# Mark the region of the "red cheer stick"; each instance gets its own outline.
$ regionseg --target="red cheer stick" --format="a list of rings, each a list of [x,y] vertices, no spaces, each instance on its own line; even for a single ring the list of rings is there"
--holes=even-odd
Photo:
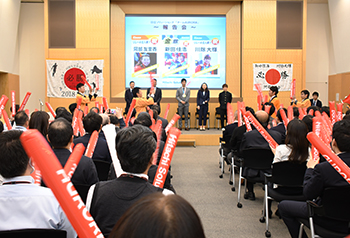
[[[290,106],[287,108],[288,119],[289,121],[293,120],[294,117],[293,108],[294,107]]]
[[[258,93],[257,98],[257,109],[260,110],[262,109],[262,104],[261,106],[262,99],[260,95]]]
[[[131,116],[131,115],[134,109],[136,103],[136,99],[134,98],[131,103],[130,108],[129,106],[129,110],[127,114],[125,124],[126,122],[126,127],[130,126],[129,125],[129,123]]]
[[[77,107],[75,108],[80,109],[81,109],[82,97],[79,97],[77,103]]]
[[[343,112],[342,114],[343,110],[343,103],[338,103],[337,106],[337,121],[338,121],[342,120],[342,116]]]
[[[81,76],[81,77],[85,83],[86,84],[87,84],[90,90],[91,92],[92,90],[92,88],[88,81],[86,80],[85,76]]]
[[[271,109],[271,105],[265,105],[264,111],[269,114]]]
[[[173,118],[171,120],[168,124],[166,128],[165,127],[165,132],[168,133],[168,132],[175,124],[180,118],[181,117],[177,114],[174,114]]]
[[[282,120],[284,124],[286,130],[287,130],[287,126],[289,122],[289,121],[286,115],[284,110],[283,109],[279,109]]]
[[[350,94],[343,100],[342,101],[343,103],[347,103],[350,104]]]
[[[278,144],[265,129],[261,125],[257,120],[252,114],[250,111],[247,111],[245,114],[245,115],[248,119],[254,126],[259,132],[262,136],[269,144],[271,148],[276,149],[278,145]]]
[[[319,138],[321,134],[321,121],[319,117],[314,117],[313,120],[313,131]],[[317,148],[314,147],[316,146],[312,146],[312,158],[316,161],[319,157],[319,153],[317,149]]]
[[[325,119],[326,123],[331,130],[332,128],[332,124],[330,119],[327,113],[326,112],[322,112],[322,117]]]
[[[167,119],[170,108],[170,103],[168,103],[167,106],[164,116],[165,119]]]
[[[34,161],[39,167],[46,184],[52,191],[73,227],[78,234],[79,237],[84,238],[89,238],[93,237],[104,238],[99,228],[82,201],[78,193],[69,179],[54,153],[41,133],[36,130],[27,130],[21,135],[20,140],[26,152]]]
[[[291,83],[291,88],[290,99],[293,99],[295,97],[296,89],[296,79],[293,79]]]
[[[298,109],[299,111],[299,119],[302,120],[303,119],[305,115],[303,110],[299,107]]]
[[[56,117],[56,114],[49,102],[45,102],[46,105],[49,110],[54,118]]]
[[[34,169],[34,171],[35,172],[31,173],[31,176],[34,180],[34,184],[39,185],[40,187],[41,183],[41,172],[37,165],[36,165],[34,161],[31,161],[32,165]]]
[[[260,84],[254,84],[254,86],[256,89],[258,93],[258,96],[259,94],[262,101],[263,99],[263,95],[262,91],[261,86]],[[260,103],[261,105],[261,100]]]
[[[307,108],[302,108],[303,111],[306,116],[307,113]]]
[[[157,159],[158,157],[160,144],[162,131],[162,121],[160,120],[158,120],[154,127],[154,128],[153,132],[154,131],[157,137],[157,146],[153,156],[153,159],[152,164],[156,165],[157,163]]]
[[[95,76],[96,86],[96,90],[99,90],[99,76],[96,72]]]
[[[30,117],[30,114],[29,109],[25,109],[25,113],[29,116],[27,117]]]
[[[240,108],[243,117],[244,123],[245,121],[246,131],[252,131],[252,128],[250,124],[249,120],[245,114],[246,113],[245,108],[241,107],[241,110]]]
[[[85,117],[87,115],[89,110],[88,106],[85,106],[84,111],[83,115],[84,114]]]
[[[31,92],[27,92],[24,98],[18,111],[19,111],[23,110],[27,103],[31,94]]]
[[[85,135],[85,131],[82,120],[77,119],[79,120],[77,120],[78,125],[78,129],[80,136],[84,136]]]
[[[92,158],[98,139],[98,135],[99,137],[98,131],[95,130],[91,135],[88,145],[86,150],[85,155],[86,156],[90,158]]]
[[[108,102],[107,103],[107,98],[105,97],[103,97],[103,103],[105,110],[109,109]]]
[[[77,109],[75,109],[73,115],[72,123],[73,133],[76,136],[78,136],[78,120],[79,110]]]
[[[281,103],[280,105],[280,109],[283,109],[284,107],[285,106]]]
[[[2,95],[1,99],[0,100],[0,117],[1,119],[2,111],[3,111],[8,100],[9,100],[7,96],[6,95]]]
[[[264,99],[263,103],[266,104],[264,103],[268,102],[268,95],[264,95]]]
[[[64,167],[64,171],[70,179],[73,175],[83,155],[85,150],[85,146],[83,144],[79,143],[74,148],[66,163]]]
[[[242,113],[240,109],[241,109],[241,102],[238,101],[237,104],[238,121],[238,125],[239,127],[243,125],[242,117]]]
[[[312,109],[310,109],[308,115],[309,115],[313,116],[314,114],[314,110]]]
[[[332,166],[349,184],[350,182],[350,169],[338,156],[334,154],[330,148],[313,132],[309,132],[311,133],[308,133],[307,138],[312,145],[314,145],[317,149],[323,156]]]
[[[99,109],[99,102],[97,101],[95,101],[95,107]]]
[[[165,142],[163,153],[160,160],[156,174],[154,178],[153,185],[157,187],[163,188],[165,181],[171,162],[175,149],[178,140],[181,133],[179,129],[175,128],[170,128],[168,138],[167,136],[166,144]]]
[[[234,121],[234,117],[231,103],[228,102],[227,105],[227,124],[232,124]]]
[[[7,127],[8,130],[11,130],[12,128],[9,118],[7,114],[6,110],[3,109],[2,112],[3,118]]]
[[[11,103],[12,107],[12,117],[14,117],[16,113],[16,109],[15,96],[15,91],[11,91],[11,101],[12,105]]]
[[[99,107],[100,113],[103,113],[103,104],[100,104]]]
[[[335,102],[333,101],[329,101],[330,113],[330,117],[332,125],[334,125],[334,124],[336,121],[336,115]]]

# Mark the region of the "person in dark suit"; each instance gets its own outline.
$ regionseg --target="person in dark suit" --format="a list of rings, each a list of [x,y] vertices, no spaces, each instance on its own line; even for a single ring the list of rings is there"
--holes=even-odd
[[[134,81],[130,81],[129,86],[131,87],[127,89],[126,88],[124,97],[125,99],[126,105],[125,112],[127,113],[129,111],[130,105],[133,99],[133,95],[132,90],[133,90],[135,85]]]
[[[165,130],[165,128],[166,128],[168,124],[168,120],[159,116],[159,112],[160,108],[158,105],[154,105],[152,109],[153,111],[153,117],[156,123],[159,119],[162,123],[162,133],[161,140],[165,142],[167,137]]]
[[[73,141],[73,130],[71,125],[66,119],[62,118],[58,118],[53,122],[49,125],[48,134],[48,139],[52,146],[54,152],[62,166],[64,167],[71,153],[69,150]],[[87,185],[91,186],[99,181],[95,165],[91,159],[83,155],[71,179],[72,183],[75,184]]]
[[[260,133],[259,131],[254,128],[252,131],[246,132],[243,136],[240,148],[241,151],[248,149],[255,149],[253,148],[270,150],[270,146],[268,143]],[[281,144],[282,138],[281,134],[279,132],[272,130],[268,130],[267,128],[269,117],[266,111],[256,111],[255,116],[260,123],[267,131],[278,144]],[[245,168],[243,174],[244,177],[263,177],[263,171],[261,171]],[[254,187],[254,183],[247,181],[247,188],[248,190],[244,196],[245,199],[255,200]]]
[[[234,122],[226,126],[223,131],[223,141],[225,142],[223,145],[223,155],[225,156],[224,158],[227,163],[227,164],[231,164],[230,158],[231,158],[230,154],[229,154],[231,151],[231,147],[230,143],[229,143],[233,133],[238,126],[238,113],[239,112],[235,111],[234,116]],[[221,154],[221,152],[219,149],[219,154]]]
[[[158,115],[159,114],[161,110],[160,105],[160,103],[162,99],[162,90],[160,88],[156,87],[157,85],[157,81],[154,77],[153,79],[154,95],[149,94],[151,93],[150,92],[151,88],[148,88],[147,91],[147,99],[148,99],[152,96],[153,100],[154,100],[154,104],[149,108],[153,108],[153,106],[158,105],[159,107],[159,111]]]
[[[197,96],[197,107],[199,115],[199,122],[200,130],[203,131],[205,130],[207,113],[208,111],[208,103],[210,99],[210,93],[208,87],[206,83],[202,83],[201,87],[198,91]],[[202,126],[203,123],[204,125]]]
[[[313,92],[312,97],[314,98],[310,99],[311,103],[311,106],[317,106],[318,108],[322,108],[322,103],[319,99],[318,101],[319,94],[317,91]]]
[[[102,127],[102,117],[98,114],[94,112],[89,112],[83,119],[83,123],[86,133],[84,136],[77,138],[73,141],[75,147],[78,143],[81,143],[87,148],[91,135],[96,129],[99,133]],[[111,163],[112,161],[108,146],[106,140],[104,139],[99,136],[94,152],[92,158],[94,160],[102,160]]]
[[[308,169],[305,171],[303,193],[307,200],[317,199],[315,201],[318,205],[322,205],[322,195],[324,190],[329,187],[348,186],[348,182],[333,168],[331,164],[326,161],[318,164],[318,159],[317,161],[310,159],[307,164]],[[300,224],[296,218],[308,218],[307,202],[301,202],[284,200],[280,203],[278,207],[283,220],[287,226],[290,233],[291,237],[298,237]],[[331,146],[333,151],[350,167],[350,121],[342,120],[334,124],[333,129]],[[314,222],[330,230],[346,233],[348,232],[348,223],[346,222],[337,221],[323,217],[314,216]],[[303,237],[307,237],[304,231]]]
[[[232,95],[229,91],[228,93],[228,86],[226,83],[222,85],[223,93],[222,91],[219,95],[220,111],[220,116],[221,128],[224,128],[225,124],[224,126],[225,114],[227,118],[227,105],[228,101],[230,104],[232,101]],[[226,120],[227,123],[227,119],[226,119]]]
[[[272,130],[276,131],[280,133],[282,137],[281,139],[281,141],[282,139],[281,144],[284,144],[285,143],[286,133],[286,128],[282,119],[281,114],[279,109],[277,112],[277,122],[278,122],[277,126],[271,128],[270,130]],[[282,110],[284,110],[287,116],[287,111],[284,107]]]

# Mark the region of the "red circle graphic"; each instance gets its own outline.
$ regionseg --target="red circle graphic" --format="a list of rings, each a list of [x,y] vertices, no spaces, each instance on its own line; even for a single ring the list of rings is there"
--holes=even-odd
[[[265,78],[267,82],[268,83],[272,85],[273,85],[277,84],[280,80],[281,75],[280,75],[279,71],[278,71],[275,69],[271,69],[266,72]]]
[[[65,84],[68,88],[72,90],[76,90],[76,87],[78,83],[82,83],[85,84],[84,80],[82,78],[83,75],[86,79],[86,77],[85,73],[80,69],[78,68],[72,68],[67,71],[66,72],[64,76],[64,80]]]

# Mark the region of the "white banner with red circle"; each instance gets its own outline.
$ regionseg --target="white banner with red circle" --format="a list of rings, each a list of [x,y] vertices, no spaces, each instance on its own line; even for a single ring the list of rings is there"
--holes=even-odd
[[[277,86],[280,91],[291,91],[291,83],[293,79],[293,64],[289,63],[253,63],[253,67],[254,79],[253,85],[255,84],[260,84],[263,91],[269,91],[270,86]],[[256,91],[256,88],[253,86],[253,90]]]
[[[75,98],[77,93],[76,86],[79,83],[85,83],[82,77],[85,77],[87,82],[93,87],[98,88],[97,93],[99,97],[103,97],[103,74],[104,60],[46,60],[47,66],[47,97],[64,98]],[[89,87],[85,84],[86,93],[88,93]]]

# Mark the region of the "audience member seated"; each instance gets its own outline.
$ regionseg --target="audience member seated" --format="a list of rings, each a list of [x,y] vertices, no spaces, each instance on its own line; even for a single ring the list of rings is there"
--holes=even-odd
[[[64,108],[66,110],[61,110],[57,113],[56,114],[55,120],[56,119],[61,118],[65,118],[68,122],[72,123],[72,114]]]
[[[313,129],[313,116],[309,115],[306,115],[302,120],[307,126],[309,132],[311,132]]]
[[[64,107],[57,107],[55,111],[55,113],[56,115],[64,111],[66,111],[68,110]]]
[[[29,129],[36,129],[46,138],[48,130],[49,123],[49,119],[50,117],[48,113],[44,111],[37,111],[32,113],[29,122]]]
[[[71,154],[70,150],[71,144],[73,141],[73,129],[71,125],[68,121],[63,118],[59,118],[50,124],[48,131],[48,139],[52,147],[54,152],[63,168]],[[98,177],[95,165],[91,159],[83,155],[71,179],[73,184],[88,185],[90,186],[98,182]]]
[[[77,138],[73,141],[75,147],[78,143],[81,143],[87,148],[91,135],[94,131],[100,132],[100,131],[102,127],[102,118],[100,115],[93,112],[89,112],[83,119],[83,125],[86,133],[84,136]],[[112,161],[111,157],[106,140],[102,138],[99,137],[93,154],[92,159],[97,160],[102,160],[111,163]]]
[[[318,99],[319,95],[319,94],[316,90],[314,93],[313,91],[312,97],[314,98],[310,99],[310,101],[312,106],[317,106],[319,108],[323,107],[322,106],[322,102]]]
[[[310,110],[313,110],[312,116],[315,116],[315,112],[317,111],[321,111],[320,110],[317,106],[311,106],[307,108],[307,114],[309,114]]]
[[[165,119],[159,116],[160,109],[158,108],[161,108],[157,105],[153,105],[152,109],[151,109],[153,112],[153,118],[155,121],[156,124],[158,120],[161,120],[162,122],[162,135],[161,140],[165,142],[167,138],[167,137],[165,130],[166,126],[167,128],[168,123],[169,122]]]
[[[328,116],[329,118],[330,116],[330,108],[328,106],[324,106],[321,108],[320,109],[321,115],[324,111]]]
[[[69,110],[73,116],[75,110],[77,106],[77,103],[73,103],[69,105]]]
[[[90,108],[89,112],[94,112],[99,114],[100,112],[99,108],[97,107],[94,107]]]
[[[156,148],[156,141],[153,132],[147,127],[140,125],[134,125],[134,126],[122,129],[118,133],[116,139],[116,145],[117,155],[124,173],[116,179],[107,181],[100,182],[90,188],[87,199],[87,207],[105,237],[110,233],[113,227],[126,210],[139,199],[151,193],[162,192],[168,194],[172,194],[170,190],[158,188],[149,183],[147,174],[149,169],[152,164],[153,154]]]
[[[265,111],[265,107],[268,106],[270,106],[270,109],[268,113],[270,117],[275,114],[276,109],[273,103],[267,102],[262,105],[262,110]]]
[[[243,136],[240,148],[240,152],[247,149],[265,149],[269,150],[270,148],[268,143],[260,133],[259,131],[254,128],[252,131],[246,132]],[[281,133],[274,130],[268,129],[267,128],[269,116],[265,111],[257,111],[255,115],[256,118],[278,144],[281,144],[282,139]],[[264,171],[261,171],[252,169],[244,168],[243,175],[245,177],[259,177],[264,178]],[[248,190],[244,196],[245,199],[255,200],[254,187],[254,183],[247,181],[247,188]]]
[[[227,164],[231,164],[230,157],[231,159],[232,155],[228,156],[232,149],[231,147],[230,140],[234,131],[238,126],[238,111],[236,110],[234,114],[234,122],[226,125],[223,131],[223,141],[225,142],[222,147],[223,151],[224,158],[227,163]],[[219,150],[219,154],[221,154],[221,147]]]
[[[51,229],[66,230],[68,238],[75,238],[76,234],[55,197],[50,189],[43,187],[34,184],[34,180],[30,175],[33,171],[33,167],[30,160],[23,148],[19,139],[23,131],[15,130],[0,133],[0,174],[5,178],[2,186],[0,186],[0,230],[31,229]]]
[[[343,118],[343,120],[350,120],[350,114],[346,114]]]
[[[8,114],[11,124],[12,127],[14,124],[14,117],[12,115],[12,105],[10,108],[10,113]],[[17,113],[18,112],[20,107],[19,104],[15,104],[15,113]]]
[[[276,131],[280,133],[282,137],[281,138],[281,144],[283,144],[285,143],[286,131],[286,130],[281,114],[279,109],[277,112],[277,124],[278,122],[277,126],[271,128],[271,130],[272,130]],[[284,111],[287,116],[287,111],[284,107],[282,110],[284,110]]]
[[[14,119],[16,126],[11,129],[15,130],[26,131],[28,127],[29,123],[29,118],[25,111],[18,111],[15,116],[15,119]]]
[[[300,116],[299,109],[297,107],[293,107],[293,116],[295,119],[299,119],[299,114]],[[286,114],[287,116],[287,111]]]
[[[135,238],[140,237],[140,233],[144,237],[160,238],[169,237],[194,238],[203,238],[205,237],[202,225],[199,216],[191,205],[183,198],[177,195],[166,196],[157,193],[149,195],[141,199],[127,210],[114,227],[109,237],[112,238]]]
[[[303,195],[309,200],[317,199],[315,201],[318,205],[322,205],[322,195],[324,190],[329,187],[345,186],[349,185],[345,179],[334,169],[330,163],[324,162],[317,164],[319,160],[310,159],[307,164],[308,169],[306,171],[304,179],[304,184]],[[308,211],[306,202],[289,201],[285,200],[279,204],[279,212],[288,228],[291,237],[298,237],[300,224],[296,218],[303,218],[308,219]],[[333,127],[331,147],[334,152],[349,166],[350,164],[350,121],[344,120],[335,123]],[[328,218],[321,217],[314,215],[314,221],[315,223],[324,227],[327,229],[340,232],[347,233],[349,227],[347,222],[336,221]],[[303,233],[303,238],[307,237],[304,231]]]
[[[350,114],[350,109],[348,110],[347,110],[345,114],[347,115]]]

